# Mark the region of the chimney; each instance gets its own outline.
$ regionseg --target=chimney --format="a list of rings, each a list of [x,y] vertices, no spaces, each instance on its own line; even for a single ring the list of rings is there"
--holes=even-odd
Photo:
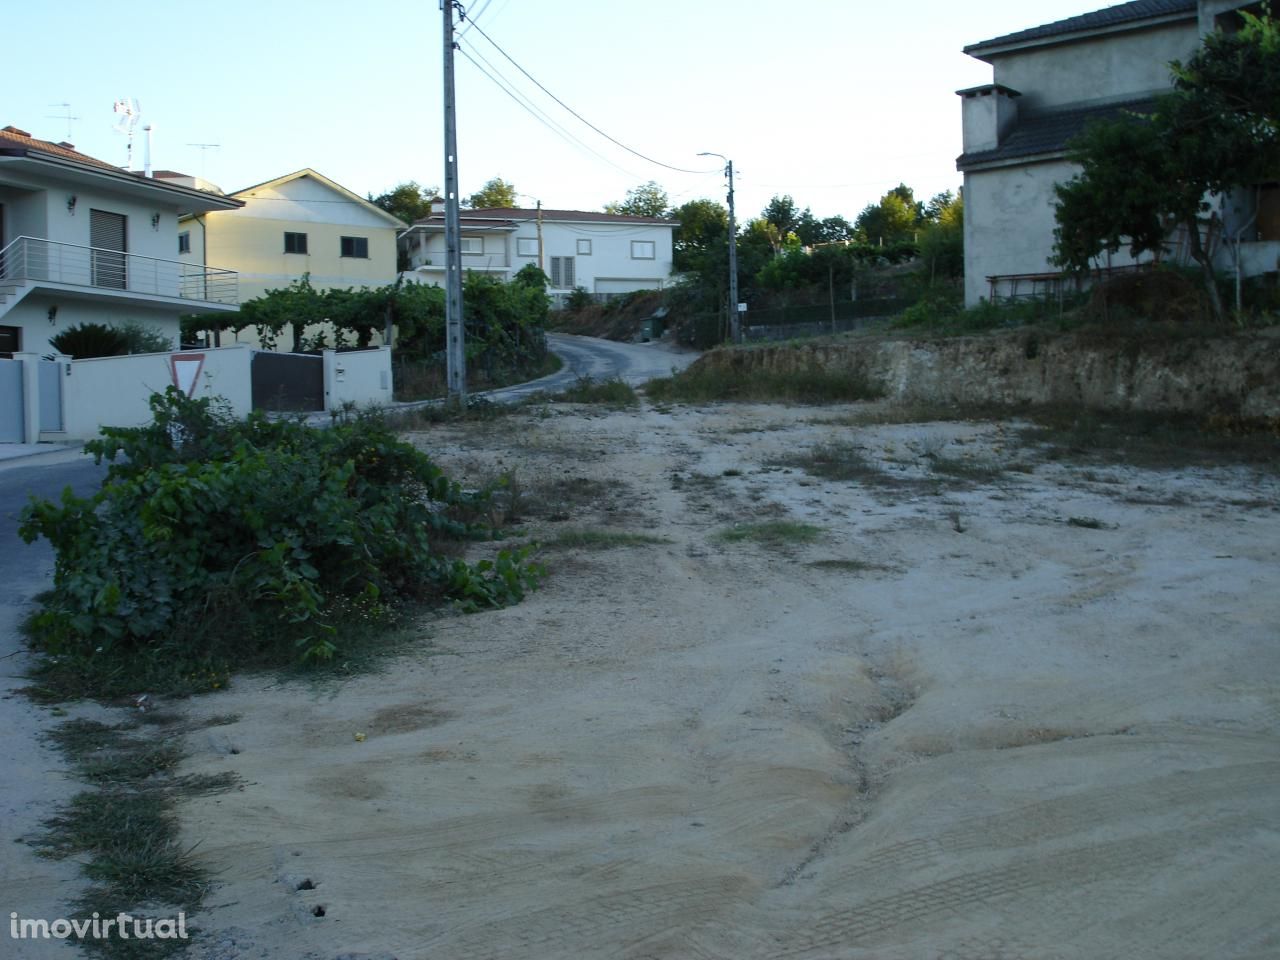
[[[61,147],[65,149],[74,151],[75,149],[74,144],[64,141],[57,142],[57,146]]]
[[[957,91],[962,98],[963,152],[967,155],[996,149],[1017,118],[1018,108],[1015,99],[1022,95],[1017,91],[998,84],[991,84]]]
[[[151,154],[152,138],[152,127],[149,123],[143,126],[144,136],[144,165],[143,176],[146,178],[152,178]]]
[[[443,198],[438,196],[433,198],[430,203],[431,216],[439,215],[443,216],[445,212],[446,202]]]

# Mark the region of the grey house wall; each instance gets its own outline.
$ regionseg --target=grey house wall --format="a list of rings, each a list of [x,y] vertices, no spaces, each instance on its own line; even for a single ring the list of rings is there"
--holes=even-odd
[[[1022,95],[1019,104],[1022,111],[1032,113],[1073,105],[1130,99],[1169,89],[1170,83],[1169,62],[1175,59],[1186,60],[1195,50],[1200,39],[1194,20],[1118,34],[991,57],[995,82],[1019,91]]]
[[[1029,123],[1065,116],[1073,112],[1144,98],[1169,89],[1169,61],[1188,58],[1199,44],[1200,30],[1195,16],[1168,23],[1128,25],[1122,30],[1066,40],[1059,38],[973,53],[993,66],[994,91],[963,91],[964,153],[957,164],[963,175],[965,210],[965,302],[972,307],[990,294],[989,275],[1050,273],[1054,228],[1054,184],[1070,179],[1077,167],[1066,160],[1062,143],[1046,143],[1043,149],[1002,157],[999,152]],[[1133,262],[1124,252],[1111,259],[1114,267]]]

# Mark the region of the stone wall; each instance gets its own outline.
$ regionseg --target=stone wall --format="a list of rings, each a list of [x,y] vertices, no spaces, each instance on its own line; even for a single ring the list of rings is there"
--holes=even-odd
[[[1210,338],[1186,335],[1119,336],[1087,332],[1056,334],[1023,331],[987,336],[926,339],[868,338],[839,343],[763,346],[711,351],[694,366],[736,370],[746,377],[756,370],[780,372],[806,370],[845,371],[881,385],[892,399],[982,404],[1070,404],[1094,408],[1234,414],[1249,417],[1280,417],[1280,327],[1254,333]]]

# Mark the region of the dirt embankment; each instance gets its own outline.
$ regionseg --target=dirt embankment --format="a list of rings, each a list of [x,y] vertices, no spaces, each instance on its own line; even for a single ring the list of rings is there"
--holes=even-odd
[[[643,321],[653,315],[663,304],[663,293],[654,291],[633,295],[620,302],[592,305],[577,311],[562,310],[557,312],[551,317],[550,329],[557,332],[596,337],[625,342],[635,341],[640,333]]]
[[[882,386],[890,399],[975,404],[1068,404],[1100,409],[1224,414],[1252,418],[1280,418],[1280,327],[1252,334],[1208,338],[1176,335],[1110,336],[1090,331],[1065,334],[1022,331],[983,336],[925,339],[872,337],[804,344],[712,351],[694,366],[733,370],[745,376],[756,370],[783,372],[815,369],[846,372]]]

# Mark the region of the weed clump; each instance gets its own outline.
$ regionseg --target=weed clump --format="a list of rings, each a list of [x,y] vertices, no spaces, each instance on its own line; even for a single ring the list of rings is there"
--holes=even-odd
[[[588,377],[579,377],[572,386],[556,395],[555,399],[565,402],[599,404],[617,407],[635,406],[639,401],[634,389],[627,383],[618,378],[601,381],[595,381]]]
[[[816,541],[824,534],[822,528],[808,523],[788,520],[775,520],[744,524],[740,524],[721,531],[716,538],[725,543],[754,542],[769,548],[778,549],[793,545],[808,544]]]
[[[646,395],[655,402],[708,402],[717,401],[782,402],[815,404],[849,402],[878,399],[884,395],[884,388],[863,377],[850,373],[811,369],[788,372],[760,371],[741,371],[714,365],[695,364],[687,370],[668,378],[652,379],[645,387]]]

